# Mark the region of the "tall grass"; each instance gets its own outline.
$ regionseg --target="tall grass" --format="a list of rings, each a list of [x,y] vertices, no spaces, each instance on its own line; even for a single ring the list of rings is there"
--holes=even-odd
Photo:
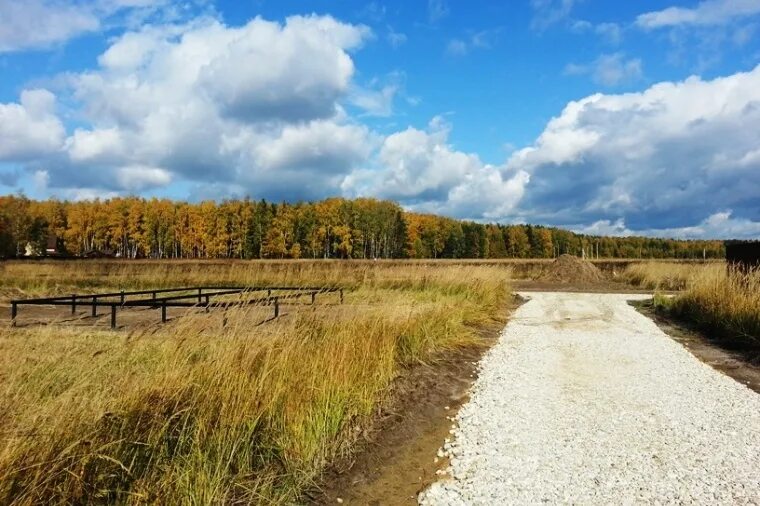
[[[190,313],[167,325],[125,333],[56,326],[4,328],[0,338],[0,503],[83,503],[104,502],[176,504],[292,503],[330,461],[350,451],[359,434],[369,425],[379,404],[387,400],[388,386],[407,364],[431,359],[439,351],[478,342],[474,327],[500,314],[509,292],[504,268],[302,262],[270,265],[256,262],[234,264],[154,263],[138,264],[107,262],[82,264],[6,265],[2,285],[8,291],[70,291],[74,289],[239,283],[338,284],[351,288],[344,305],[288,310],[286,316],[261,326],[253,326],[256,308],[230,309],[225,328],[218,324],[219,314]]]
[[[760,271],[743,274],[739,272],[728,272],[725,268],[721,270],[712,269],[704,271],[692,280],[688,289],[670,300],[659,299],[659,303],[677,315],[695,323],[709,332],[712,337],[753,350],[755,354],[760,354]]]
[[[641,262],[628,265],[621,274],[620,279],[625,282],[645,289],[673,291],[683,290],[690,286],[695,280],[706,273],[715,275],[725,271],[725,263],[721,262],[697,263],[652,262]]]

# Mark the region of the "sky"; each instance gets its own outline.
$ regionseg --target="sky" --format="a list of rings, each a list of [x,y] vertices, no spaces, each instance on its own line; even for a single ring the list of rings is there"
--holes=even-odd
[[[409,210],[487,222],[544,224],[604,235],[648,235],[683,238],[760,238],[760,0],[734,0],[610,2],[606,0],[416,0],[402,1],[182,0],[0,0],[0,194],[22,193],[32,198],[88,199],[132,195],[194,201],[248,197],[291,202],[336,196],[393,199]]]

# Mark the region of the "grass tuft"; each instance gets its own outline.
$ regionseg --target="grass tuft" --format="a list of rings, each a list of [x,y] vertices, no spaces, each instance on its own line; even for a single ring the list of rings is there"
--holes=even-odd
[[[283,318],[254,327],[257,308],[228,309],[228,325],[222,329],[216,313],[191,312],[173,322],[124,333],[52,325],[0,330],[0,502],[5,504],[122,502],[127,503],[292,503],[317,477],[328,462],[349,452],[385,398],[392,380],[410,363],[430,360],[436,352],[478,342],[474,327],[489,321],[502,310],[509,294],[505,267],[314,262],[164,263],[95,262],[78,264],[8,264],[0,283],[7,294],[69,293],[86,289],[139,288],[193,284],[301,284],[340,285],[349,288],[344,306],[324,304],[315,310],[291,308]]]

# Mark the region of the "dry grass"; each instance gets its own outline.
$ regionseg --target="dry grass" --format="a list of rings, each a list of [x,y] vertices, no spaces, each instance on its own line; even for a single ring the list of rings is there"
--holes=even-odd
[[[651,261],[629,264],[620,276],[621,280],[632,285],[647,289],[656,290],[676,291],[686,289],[698,278],[706,273],[717,274],[725,271],[725,263],[721,262],[695,263],[683,263]]]
[[[250,503],[291,503],[315,478],[327,462],[347,452],[386,395],[389,385],[405,365],[428,359],[437,351],[476,342],[474,326],[487,322],[502,309],[509,292],[505,267],[316,262],[270,263],[140,263],[92,262],[80,264],[5,264],[1,283],[6,294],[63,292],[100,288],[129,288],[191,284],[339,284],[350,288],[344,307],[326,307],[319,311],[296,311],[267,325],[251,328],[248,309],[231,310],[226,328],[213,323],[214,314],[189,314],[171,324],[129,334],[56,326],[3,329],[0,333],[0,498],[3,504],[120,502],[173,504]]]
[[[725,267],[721,269],[706,269],[690,281],[688,289],[672,299],[656,298],[657,305],[679,316],[695,323],[709,332],[710,336],[716,339],[739,345],[756,354],[760,352],[760,270],[747,274],[736,272],[729,273]]]

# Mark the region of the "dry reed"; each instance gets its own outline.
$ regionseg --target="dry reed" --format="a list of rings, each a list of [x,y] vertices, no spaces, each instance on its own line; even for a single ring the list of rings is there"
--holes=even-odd
[[[760,353],[760,270],[745,274],[735,271],[728,271],[725,267],[720,270],[715,269],[705,270],[692,280],[687,290],[670,300],[658,298],[657,303],[679,316],[695,323],[707,331],[712,338],[739,346],[754,354]]]
[[[74,290],[176,286],[184,284],[329,284],[349,287],[345,305],[298,311],[262,326],[252,327],[256,308],[230,309],[226,328],[217,324],[218,315],[192,312],[167,325],[125,333],[53,325],[0,331],[0,503],[90,503],[99,502],[183,504],[240,503],[292,503],[330,461],[349,451],[380,403],[385,401],[389,385],[407,364],[431,359],[437,351],[477,342],[473,327],[499,315],[508,296],[507,268],[327,262],[147,263],[93,262],[78,264],[7,264],[1,284],[6,293],[69,293]]]

